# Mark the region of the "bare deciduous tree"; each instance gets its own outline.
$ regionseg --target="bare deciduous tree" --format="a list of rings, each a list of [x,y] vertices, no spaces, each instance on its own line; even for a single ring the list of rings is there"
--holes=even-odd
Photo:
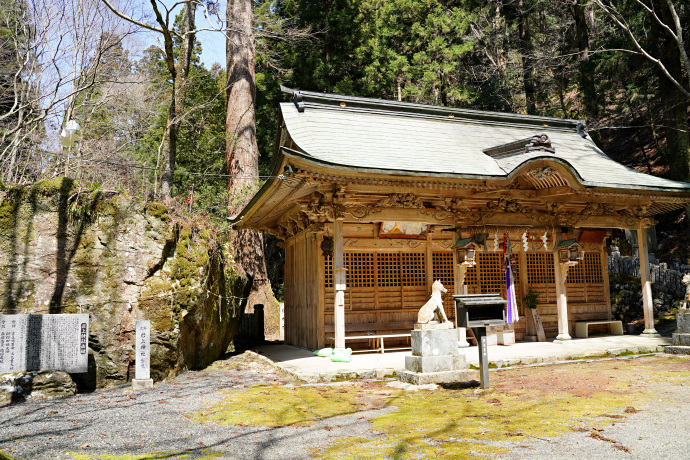
[[[55,146],[46,141],[46,133],[58,128],[60,122],[70,116],[77,96],[95,84],[99,77],[99,67],[102,55],[108,49],[100,40],[107,32],[126,36],[132,30],[122,26],[122,20],[110,20],[104,13],[104,8],[98,0],[65,0],[58,2],[47,0],[25,0],[16,2],[5,0],[0,11],[0,27],[8,32],[2,35],[0,63],[3,76],[3,91],[10,96],[0,115],[0,167],[3,181],[22,183],[33,180],[48,171],[49,167],[67,159],[55,151]]]

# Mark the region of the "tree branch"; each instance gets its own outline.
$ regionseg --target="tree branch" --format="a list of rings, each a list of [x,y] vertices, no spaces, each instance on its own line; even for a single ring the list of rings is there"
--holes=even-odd
[[[164,33],[163,30],[137,20],[120,12],[107,0],[101,0],[113,13],[122,19],[146,29],[152,31],[160,33]]]

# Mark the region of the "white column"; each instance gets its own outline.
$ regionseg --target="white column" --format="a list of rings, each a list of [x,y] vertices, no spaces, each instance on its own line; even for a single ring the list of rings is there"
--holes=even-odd
[[[568,266],[560,263],[557,249],[561,240],[560,235],[554,233],[554,268],[557,302],[558,332],[557,340],[571,340],[569,332],[567,303],[566,282]]]
[[[334,221],[334,288],[335,292],[334,311],[335,339],[335,348],[345,348],[345,314],[344,310],[346,282],[346,269],[344,263],[343,219],[339,218]]]
[[[457,264],[455,251],[453,251],[452,256],[453,260],[454,284],[454,295],[467,295],[467,287],[464,285],[467,266]],[[466,337],[466,328],[462,327],[457,327],[457,316],[456,319],[456,325],[458,336],[458,346],[463,348],[470,347]],[[453,232],[452,237],[452,244],[454,245],[459,239],[457,232]],[[455,304],[453,304],[451,308],[455,308]],[[458,225],[456,221],[456,228]]]
[[[658,335],[654,325],[653,300],[651,285],[646,228],[639,227],[637,231],[638,246],[639,250],[640,272],[642,291],[643,308],[645,323],[645,329],[642,334]]]
[[[455,292],[459,295],[467,295],[467,287],[465,283],[467,265],[460,265],[458,268],[458,283],[455,288]],[[457,327],[458,337],[458,346],[464,348],[469,347],[469,343],[467,340],[466,332],[466,328],[462,327]],[[451,308],[455,308],[455,304],[453,304]],[[457,313],[456,315],[456,327],[457,325]]]

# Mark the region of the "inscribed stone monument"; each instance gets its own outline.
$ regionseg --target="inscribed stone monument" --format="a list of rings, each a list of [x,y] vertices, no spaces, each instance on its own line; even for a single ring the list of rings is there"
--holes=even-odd
[[[15,315],[0,315],[0,374],[26,371],[49,370],[59,370],[71,373],[83,373],[88,371],[88,346],[89,314],[17,314]]]
[[[135,390],[141,390],[153,388],[153,381],[150,377],[150,321],[146,320],[138,320],[136,323],[136,334],[135,349],[136,353],[135,364],[135,378],[132,383]]]

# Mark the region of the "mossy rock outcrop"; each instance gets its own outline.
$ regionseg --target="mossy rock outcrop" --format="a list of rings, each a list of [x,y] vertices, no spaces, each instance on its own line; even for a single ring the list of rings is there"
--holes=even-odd
[[[2,313],[90,313],[89,349],[89,373],[72,377],[82,387],[104,387],[125,383],[134,377],[135,322],[139,319],[151,320],[151,376],[158,381],[187,369],[202,368],[223,354],[233,339],[251,284],[241,270],[233,265],[225,243],[209,228],[180,218],[174,219],[164,204],[143,201],[125,194],[74,190],[75,184],[71,179],[59,178],[25,187],[9,188],[0,192],[0,309]]]
[[[28,399],[50,399],[66,397],[74,395],[77,391],[77,387],[70,376],[65,371],[34,371],[0,375],[0,405],[15,403],[24,401]]]

